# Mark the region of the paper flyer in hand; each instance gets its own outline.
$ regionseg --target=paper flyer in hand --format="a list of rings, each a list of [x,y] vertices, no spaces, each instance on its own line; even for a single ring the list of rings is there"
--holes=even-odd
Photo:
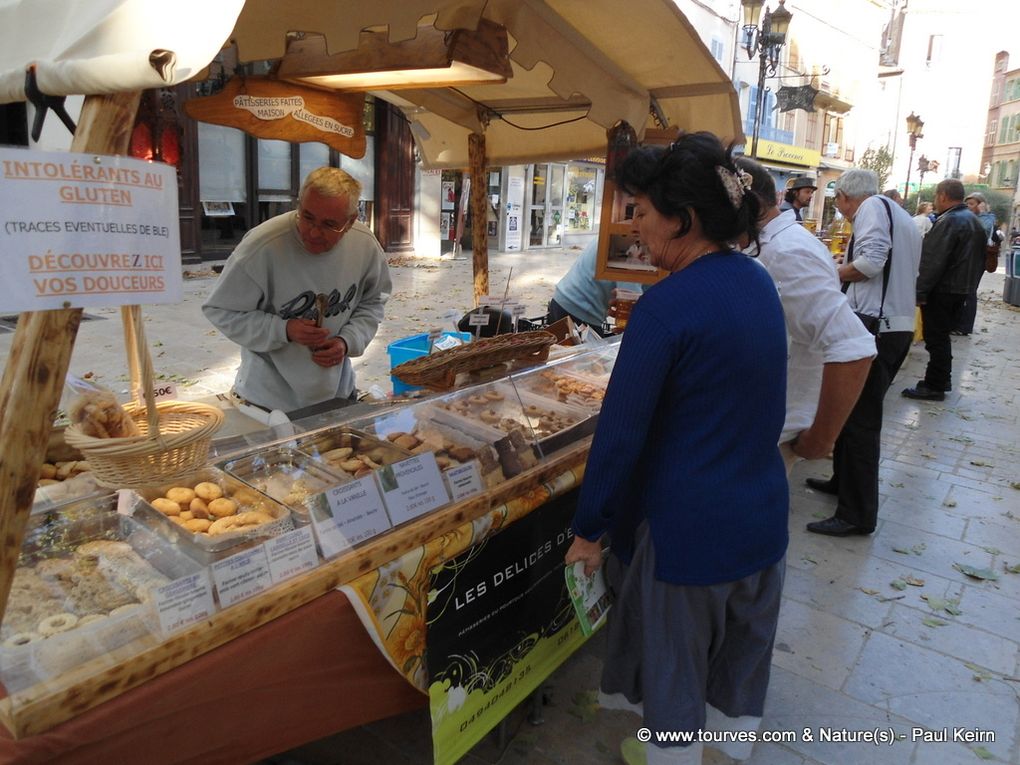
[[[611,597],[606,586],[603,569],[601,567],[590,576],[585,575],[583,562],[579,561],[571,566],[566,566],[564,570],[568,593],[576,611],[582,634],[589,636],[599,629],[605,621],[611,604]]]

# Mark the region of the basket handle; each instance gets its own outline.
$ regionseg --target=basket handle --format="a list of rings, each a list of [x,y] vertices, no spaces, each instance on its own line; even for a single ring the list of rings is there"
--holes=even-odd
[[[146,410],[149,438],[160,438],[158,411],[156,407],[154,391],[154,374],[151,357],[147,345],[141,313],[141,307],[137,305],[122,306],[121,313],[133,395],[136,402],[140,403],[144,400]]]

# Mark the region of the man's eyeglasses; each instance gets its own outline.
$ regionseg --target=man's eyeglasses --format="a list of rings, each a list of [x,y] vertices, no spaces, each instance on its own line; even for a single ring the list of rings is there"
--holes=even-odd
[[[299,208],[296,214],[299,221],[310,228],[317,228],[337,234],[341,234],[346,233],[354,223],[354,217],[350,218],[347,222],[341,223],[331,219],[319,220],[312,214]]]

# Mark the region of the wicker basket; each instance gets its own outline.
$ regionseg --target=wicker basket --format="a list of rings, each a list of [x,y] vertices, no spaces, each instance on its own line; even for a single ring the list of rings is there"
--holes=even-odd
[[[550,346],[556,342],[556,337],[547,331],[538,331],[500,335],[484,339],[410,360],[393,368],[390,373],[406,384],[422,386],[438,390],[448,390],[454,386],[457,374],[482,369],[513,360],[524,360],[539,363],[547,359]]]
[[[78,425],[69,426],[65,432],[65,442],[83,452],[99,484],[119,488],[139,487],[173,480],[203,467],[207,463],[212,434],[224,423],[223,411],[216,407],[192,402],[170,401],[155,403],[153,393],[153,373],[138,305],[123,308],[124,330],[133,390],[145,399],[145,403],[129,403],[124,408],[138,426],[142,435],[120,438],[99,438],[85,435]]]

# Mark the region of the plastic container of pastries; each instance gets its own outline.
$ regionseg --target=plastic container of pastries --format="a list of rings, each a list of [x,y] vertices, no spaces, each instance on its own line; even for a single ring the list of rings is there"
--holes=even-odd
[[[555,365],[512,376],[512,381],[517,390],[525,390],[548,399],[573,406],[582,407],[592,412],[600,412],[609,376],[603,378],[585,377],[579,374],[571,374],[563,365]]]
[[[140,651],[157,643],[158,622],[152,606],[153,589],[200,570],[201,566],[167,538],[117,510],[118,496],[109,494],[67,504],[30,515],[12,586],[11,594],[0,631],[0,676],[9,694],[51,678],[138,641]]]
[[[560,403],[501,382],[473,388],[443,398],[435,403],[436,408],[459,419],[466,419],[507,435],[520,432],[526,440],[538,443],[542,454],[547,454],[572,442],[594,430],[595,421],[590,410]]]
[[[504,436],[466,421],[455,427],[449,422],[441,422],[427,417],[428,405],[406,408],[392,414],[384,415],[358,423],[358,427],[386,441],[399,445],[414,455],[430,452],[434,454],[439,468],[443,471],[474,460],[478,460],[483,481],[489,489],[506,480],[492,442]]]
[[[167,484],[135,490],[142,501],[133,508],[133,517],[155,528],[162,534],[174,540],[194,559],[205,565],[233,554],[293,528],[290,510],[237,478],[212,466]]]
[[[379,468],[408,458],[413,455],[407,448],[390,440],[382,440],[348,427],[335,427],[300,437],[296,443],[296,449],[322,464],[330,471],[338,475],[352,479],[364,477]]]
[[[323,464],[302,452],[292,448],[278,447],[224,462],[219,466],[230,475],[290,509],[294,523],[305,526],[311,522],[309,499],[333,487],[349,482],[352,478],[346,474],[341,475],[325,468]]]

